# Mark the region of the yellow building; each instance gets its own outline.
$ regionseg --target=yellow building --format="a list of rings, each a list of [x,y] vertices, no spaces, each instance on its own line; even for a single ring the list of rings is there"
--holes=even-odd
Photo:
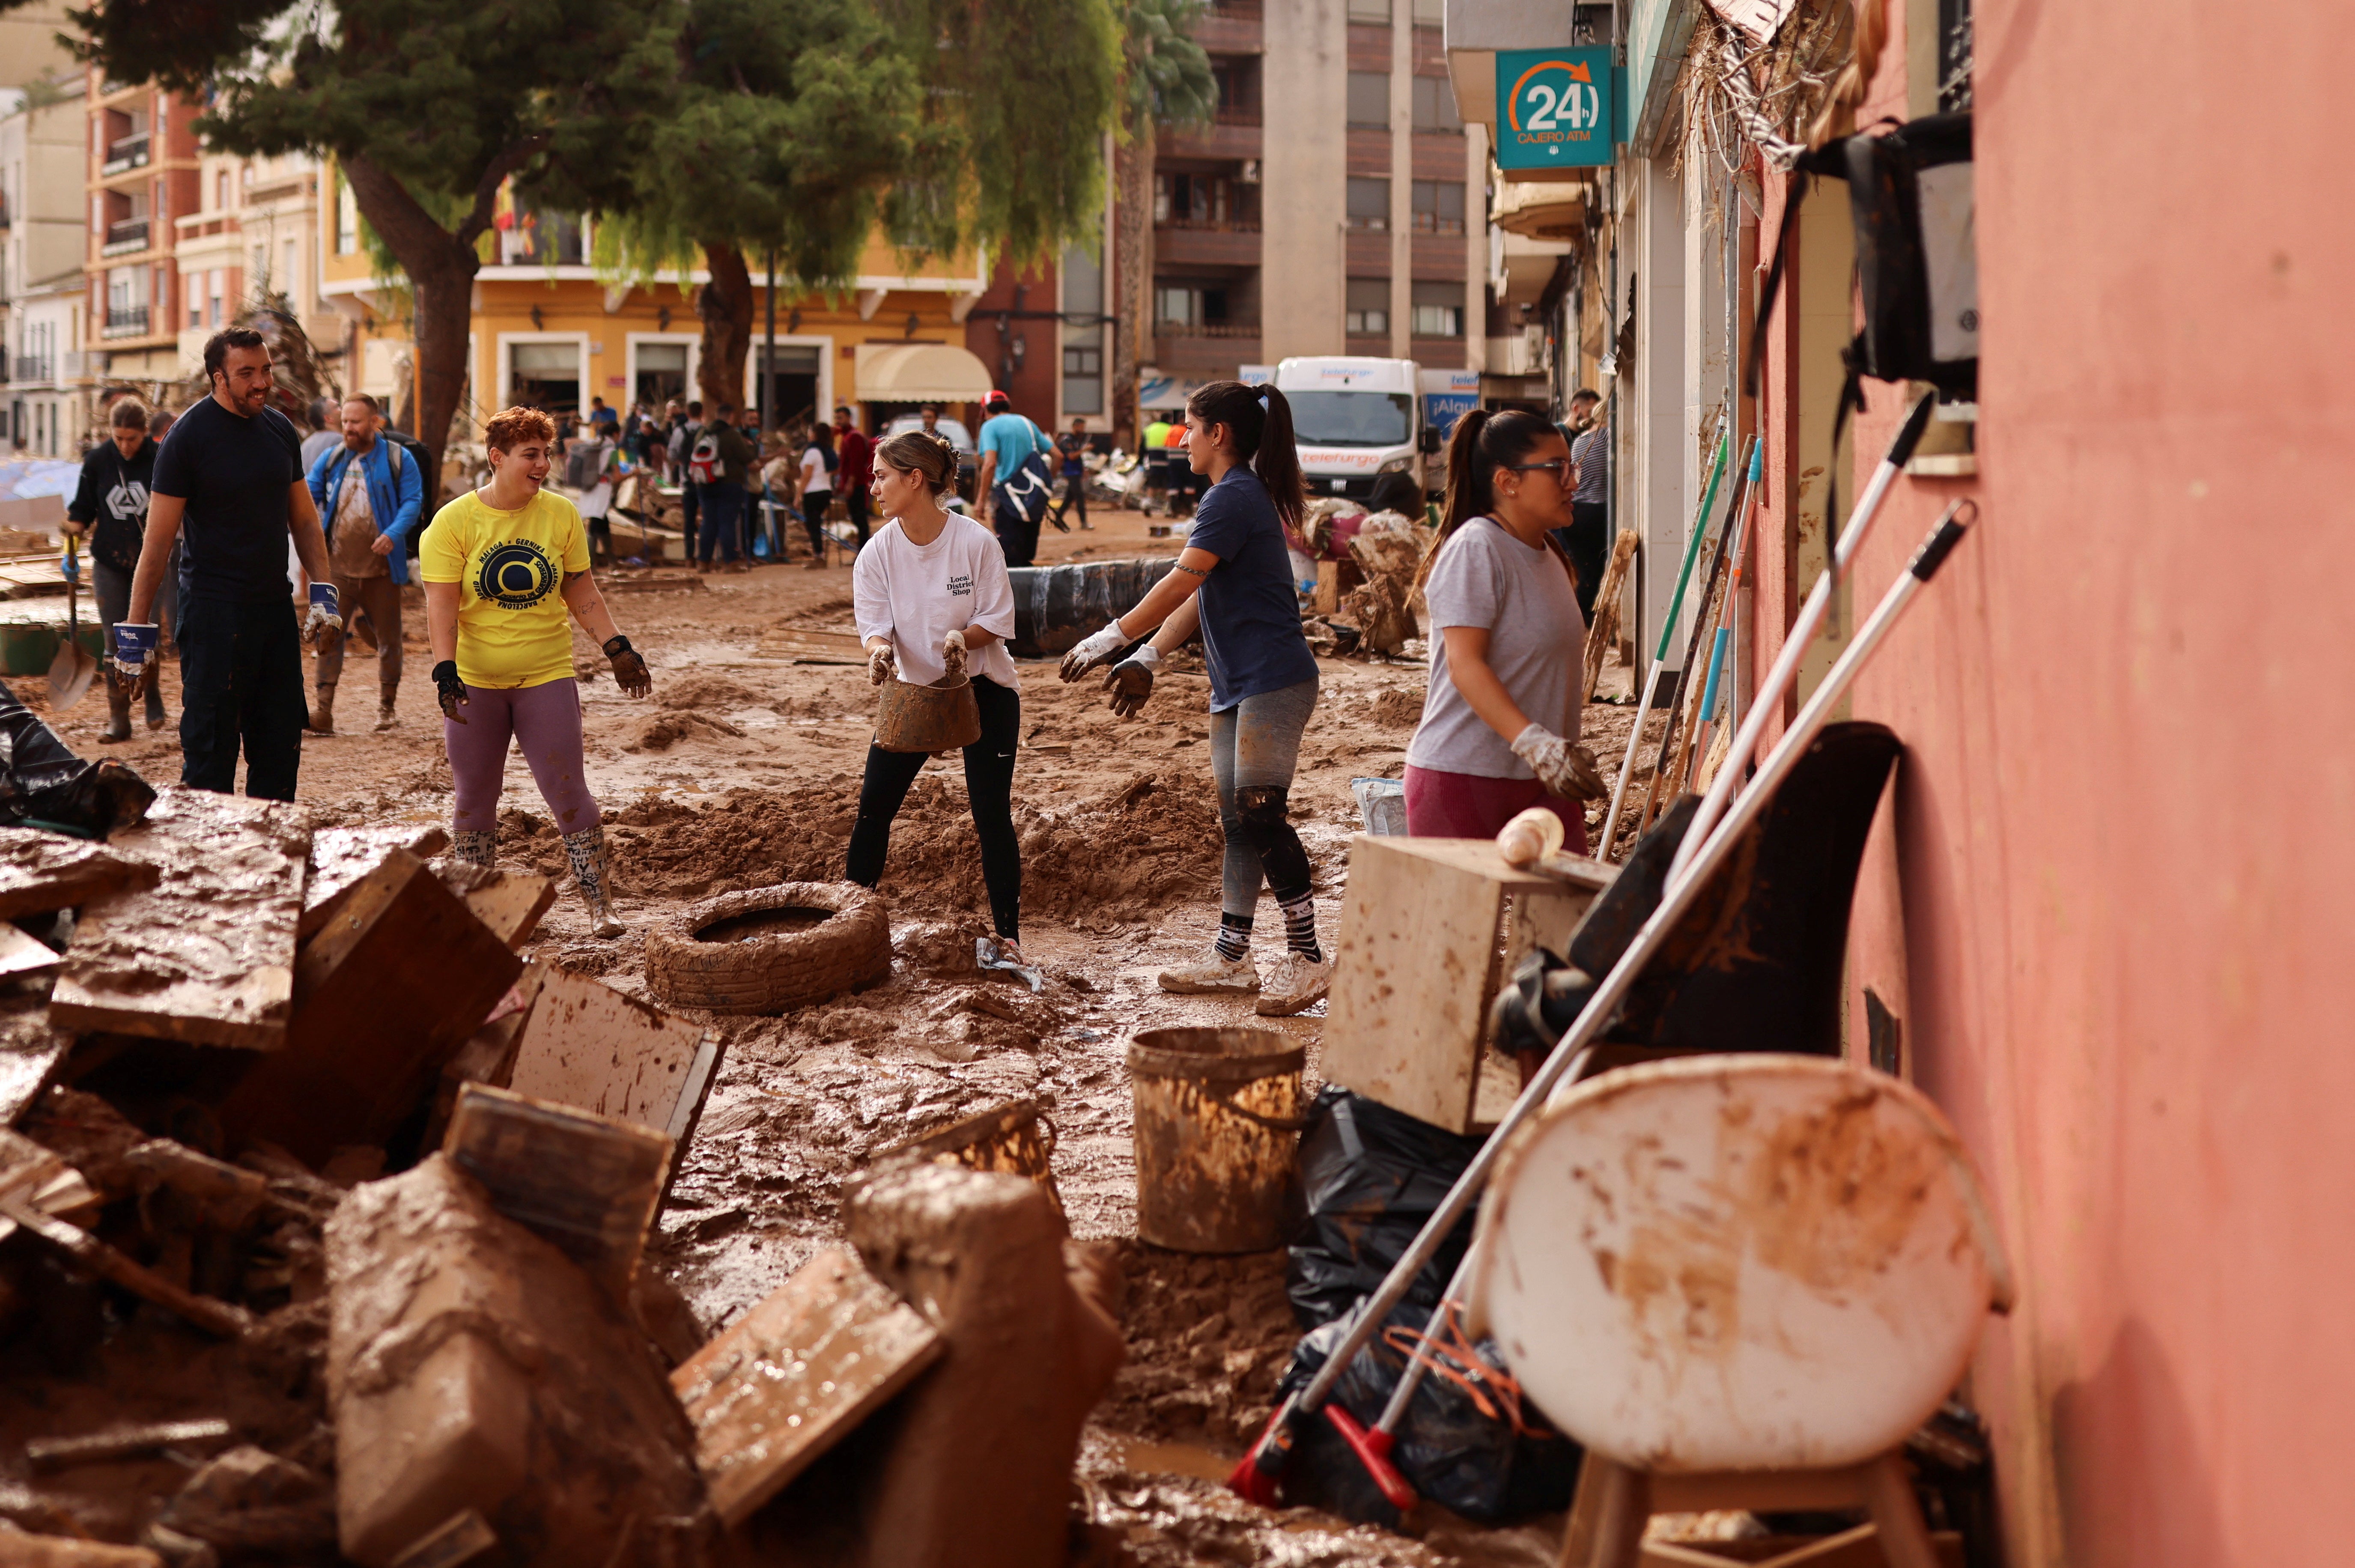
[[[590,264],[591,234],[579,219],[525,211],[485,239],[485,260],[474,288],[468,388],[461,416],[469,424],[516,402],[576,416],[596,397],[621,412],[640,400],[658,409],[671,396],[695,397],[702,336],[692,296],[704,274],[644,287],[608,287]],[[990,384],[987,368],[965,348],[964,319],[988,285],[985,266],[973,253],[911,266],[880,239],[869,244],[853,287],[836,298],[780,293],[776,313],[775,406],[783,419],[863,401],[883,415],[921,401],[977,404]],[[358,386],[404,413],[412,402],[414,357],[405,297],[374,277],[350,191],[337,179],[334,199],[320,202],[323,303],[346,315],[358,327]],[[754,340],[744,368],[745,401],[757,403],[765,293],[756,269]]]

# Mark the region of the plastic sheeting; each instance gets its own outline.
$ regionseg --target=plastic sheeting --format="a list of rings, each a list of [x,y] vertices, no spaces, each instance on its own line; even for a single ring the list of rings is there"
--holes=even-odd
[[[1313,1102],[1302,1136],[1299,1171],[1307,1211],[1305,1224],[1288,1253],[1286,1293],[1303,1328],[1316,1328],[1342,1316],[1378,1287],[1481,1146],[1482,1138],[1453,1134],[1330,1084]],[[1406,1300],[1426,1308],[1436,1303],[1468,1246],[1477,1211],[1474,1204],[1410,1288]]]
[[[33,824],[96,837],[141,819],[155,794],[132,769],[112,760],[93,763],[73,753],[49,727],[23,705],[5,684],[0,684],[0,826]]]

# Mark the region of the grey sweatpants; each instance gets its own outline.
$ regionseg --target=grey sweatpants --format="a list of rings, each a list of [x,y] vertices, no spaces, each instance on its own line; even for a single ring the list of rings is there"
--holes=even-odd
[[[1225,842],[1222,867],[1222,912],[1242,918],[1253,914],[1263,885],[1273,880],[1278,900],[1295,899],[1309,891],[1306,853],[1287,824],[1273,845],[1263,846],[1244,827],[1237,814],[1237,790],[1267,785],[1287,790],[1294,779],[1301,739],[1317,701],[1318,682],[1313,678],[1286,688],[1243,699],[1236,707],[1210,714],[1210,756]]]

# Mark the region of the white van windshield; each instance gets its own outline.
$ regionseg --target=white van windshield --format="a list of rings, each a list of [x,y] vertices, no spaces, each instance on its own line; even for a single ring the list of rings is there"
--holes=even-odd
[[[1411,439],[1412,428],[1412,400],[1410,394],[1361,391],[1305,390],[1284,392],[1293,412],[1296,440],[1300,444],[1352,447],[1385,447],[1404,444]]]

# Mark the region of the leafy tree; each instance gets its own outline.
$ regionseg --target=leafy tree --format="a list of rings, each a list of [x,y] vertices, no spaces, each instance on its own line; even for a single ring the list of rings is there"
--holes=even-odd
[[[1189,33],[1203,6],[1202,0],[1120,0],[1123,28],[1119,141],[1115,155],[1117,187],[1115,238],[1118,330],[1114,363],[1112,414],[1116,427],[1126,433],[1141,428],[1137,407],[1140,340],[1152,323],[1148,304],[1147,242],[1154,205],[1155,164],[1159,129],[1209,123],[1218,106],[1218,87],[1206,52]]]

